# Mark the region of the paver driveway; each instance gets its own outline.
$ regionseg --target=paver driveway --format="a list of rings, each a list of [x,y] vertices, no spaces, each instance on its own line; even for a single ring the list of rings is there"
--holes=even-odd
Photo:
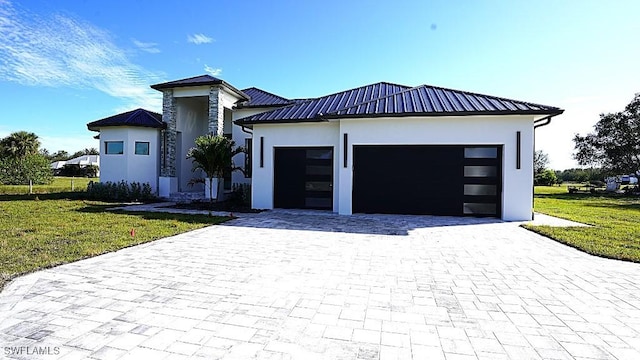
[[[175,359],[180,357],[294,359],[569,359],[640,359],[640,265],[592,257],[507,223],[492,223],[486,220],[399,216],[365,216],[343,217],[321,213],[269,212],[28,275],[13,281],[0,295],[0,357],[20,358]],[[51,355],[31,355],[35,351],[49,351]]]

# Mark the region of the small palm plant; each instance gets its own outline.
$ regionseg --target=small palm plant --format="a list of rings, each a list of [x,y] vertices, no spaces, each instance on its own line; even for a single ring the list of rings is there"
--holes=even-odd
[[[193,166],[192,171],[202,170],[209,181],[209,196],[210,202],[213,202],[213,179],[224,177],[224,172],[230,169],[233,171],[241,169],[234,166],[233,161],[234,156],[245,151],[242,147],[235,147],[235,142],[232,140],[219,135],[208,134],[195,139],[195,146],[188,151],[187,159],[193,159]],[[216,203],[219,196],[219,186],[216,190]]]

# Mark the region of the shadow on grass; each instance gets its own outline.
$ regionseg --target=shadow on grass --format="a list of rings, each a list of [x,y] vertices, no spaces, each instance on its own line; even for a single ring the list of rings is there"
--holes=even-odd
[[[114,204],[88,204],[86,206],[75,211],[86,213],[108,213],[132,216],[147,220],[173,220],[193,224],[203,224],[214,225],[233,219],[230,217],[210,216],[202,214],[182,214],[158,212],[123,211],[121,210],[112,211],[107,209],[113,208]]]
[[[0,201],[14,201],[37,200],[35,199],[44,200],[86,200],[87,198],[85,192],[59,192],[55,193],[28,194],[0,194]]]

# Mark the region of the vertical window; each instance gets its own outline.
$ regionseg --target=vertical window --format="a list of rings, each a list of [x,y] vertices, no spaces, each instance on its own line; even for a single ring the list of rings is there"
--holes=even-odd
[[[135,142],[135,154],[138,155],[149,155],[149,142]]]
[[[105,141],[105,154],[123,154],[124,152],[124,142],[122,141]]]
[[[252,164],[252,138],[246,138],[245,141],[245,159],[244,166],[245,178],[251,178]]]

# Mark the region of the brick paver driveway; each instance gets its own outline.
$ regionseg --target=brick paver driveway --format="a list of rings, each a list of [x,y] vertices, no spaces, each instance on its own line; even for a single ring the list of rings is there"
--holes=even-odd
[[[640,359],[640,265],[592,257],[509,224],[469,219],[396,216],[365,216],[343,217],[325,214],[269,212],[37,273],[18,278],[0,294],[0,357],[20,358],[173,359],[184,357],[292,359]]]

